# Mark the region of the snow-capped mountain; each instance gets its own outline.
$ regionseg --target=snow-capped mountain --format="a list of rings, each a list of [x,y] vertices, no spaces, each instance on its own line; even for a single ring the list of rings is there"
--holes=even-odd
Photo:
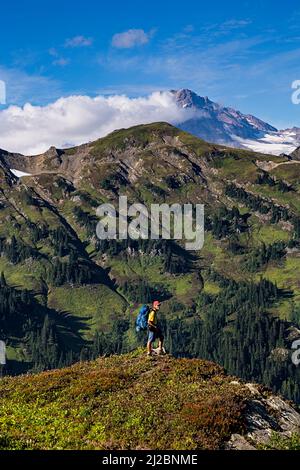
[[[243,148],[247,148],[256,151],[273,154],[279,154],[284,153],[289,154],[300,145],[300,128],[294,127],[290,129],[280,130],[250,114],[246,115],[230,107],[224,107],[212,101],[207,97],[202,97],[187,89],[171,90],[178,106],[184,108],[190,108],[194,109],[195,113],[194,117],[178,124],[178,127],[206,140],[212,142]]]

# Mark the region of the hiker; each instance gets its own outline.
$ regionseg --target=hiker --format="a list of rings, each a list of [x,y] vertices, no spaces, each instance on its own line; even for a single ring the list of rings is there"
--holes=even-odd
[[[164,341],[164,337],[161,330],[158,325],[157,316],[160,306],[160,301],[154,301],[151,309],[148,316],[148,330],[147,355],[150,356],[152,355],[152,346],[153,342],[157,339],[159,340],[158,354],[164,354],[165,352],[163,345]]]

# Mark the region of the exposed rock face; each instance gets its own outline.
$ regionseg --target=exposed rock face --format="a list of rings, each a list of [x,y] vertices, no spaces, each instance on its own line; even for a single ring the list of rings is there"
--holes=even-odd
[[[10,170],[9,167],[6,162],[1,153],[2,152],[0,149],[0,189],[2,189],[6,186],[10,186],[17,181],[17,179]]]
[[[290,155],[290,157],[294,160],[300,160],[300,146],[298,147],[296,147],[298,148],[294,150]]]
[[[20,154],[12,153],[0,150],[0,157],[8,168],[12,168],[24,172],[28,173],[34,176],[46,173],[58,173],[63,174],[72,179],[81,171],[83,164],[82,158],[86,155],[91,146],[88,144],[86,145],[78,146],[74,152],[70,152],[67,150],[58,149],[54,146],[49,148],[45,153],[31,156],[27,156]]]
[[[257,450],[254,446],[249,443],[245,437],[239,434],[233,434],[231,437],[230,441],[227,443],[226,448],[228,450]]]
[[[248,402],[246,414],[246,425],[247,429],[245,435],[233,434],[225,447],[229,450],[254,450],[259,445],[269,444],[270,438],[274,432],[283,437],[289,437],[294,433],[300,433],[300,415],[293,406],[279,396],[266,394],[259,386],[250,383],[245,386],[250,390],[252,397]]]
[[[15,164],[20,171],[25,171],[26,165],[26,157],[25,157],[21,154],[15,153],[11,153],[5,150],[1,149],[0,150],[0,161],[6,165],[6,167],[11,168],[15,168]]]

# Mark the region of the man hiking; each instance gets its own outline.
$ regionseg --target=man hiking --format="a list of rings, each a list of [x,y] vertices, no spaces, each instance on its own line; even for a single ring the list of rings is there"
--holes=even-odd
[[[154,301],[151,309],[148,316],[148,330],[147,355],[150,356],[153,354],[152,344],[157,338],[159,341],[158,354],[165,354],[165,351],[163,347],[164,337],[161,330],[158,325],[157,315],[160,307],[160,301]]]

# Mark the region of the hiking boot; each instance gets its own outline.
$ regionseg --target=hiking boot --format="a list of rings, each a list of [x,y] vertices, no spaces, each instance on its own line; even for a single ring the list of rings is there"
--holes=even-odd
[[[163,348],[159,349],[158,348],[158,353],[156,354],[161,355],[165,355],[166,353],[165,349]]]

